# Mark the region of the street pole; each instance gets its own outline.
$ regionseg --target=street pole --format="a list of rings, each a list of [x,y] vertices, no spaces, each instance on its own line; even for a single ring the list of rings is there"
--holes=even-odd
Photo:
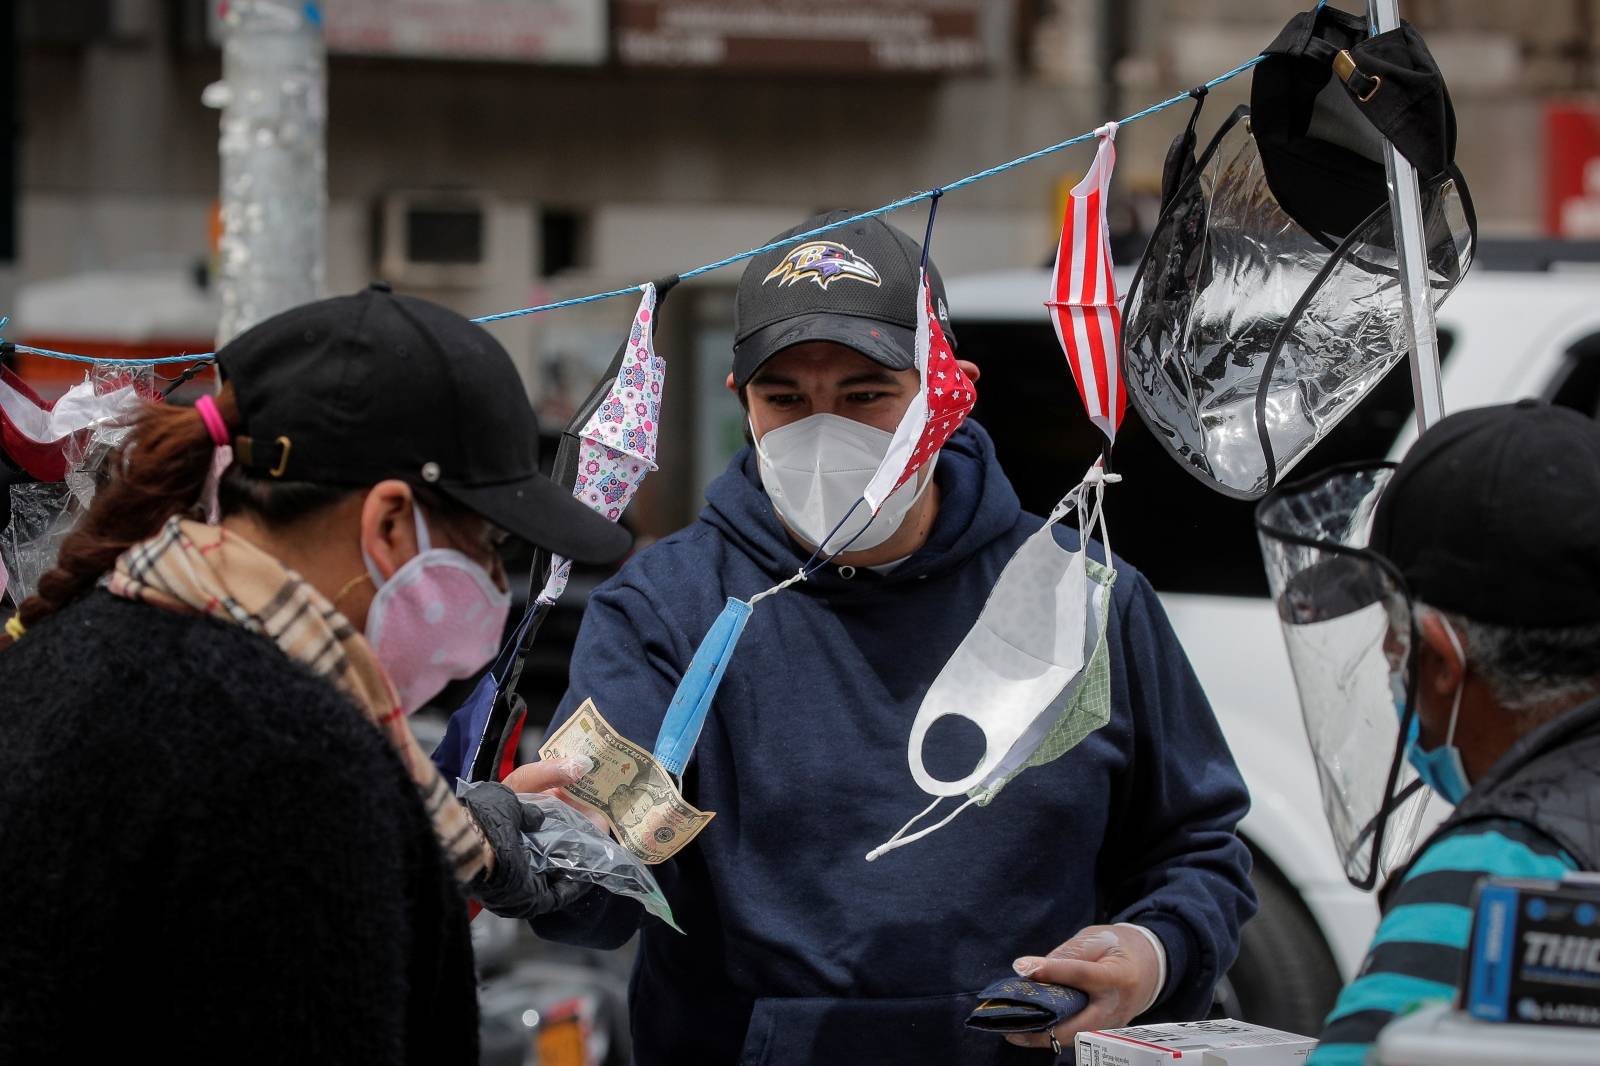
[[[1123,0],[1101,0],[1097,10],[1096,29],[1096,59],[1099,82],[1097,89],[1097,121],[1102,121],[1121,113],[1118,73],[1119,64],[1126,56],[1129,46],[1130,6]]]
[[[1444,416],[1444,410],[1437,331],[1427,263],[1427,241],[1420,194],[1420,184],[1416,170],[1385,137],[1384,152],[1397,262],[1401,286],[1402,321],[1409,346],[1414,405],[1419,435]],[[1368,19],[1372,35],[1400,28],[1398,0],[1368,0]]]
[[[0,309],[9,310],[15,306],[20,220],[20,146],[19,123],[22,80],[19,71],[21,49],[18,37],[18,5],[7,5],[6,11],[0,14],[0,61],[5,69],[0,74]]]
[[[223,79],[207,88],[202,101],[220,109],[221,235],[219,246],[221,311],[217,340],[218,347],[264,318],[322,295],[325,275],[326,183],[326,67],[320,8],[308,0],[219,0],[216,11],[222,34]]]

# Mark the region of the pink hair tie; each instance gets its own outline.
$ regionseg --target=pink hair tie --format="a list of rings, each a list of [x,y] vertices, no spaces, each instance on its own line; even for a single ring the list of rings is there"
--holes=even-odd
[[[213,397],[203,394],[194,405],[206,427],[214,445],[211,465],[201,494],[200,503],[206,514],[208,524],[217,525],[220,520],[220,510],[218,490],[221,475],[232,464],[233,452],[229,431]]]
[[[194,408],[200,415],[216,447],[226,447],[231,445],[231,438],[224,420],[213,398],[209,395],[202,395],[195,403]]]

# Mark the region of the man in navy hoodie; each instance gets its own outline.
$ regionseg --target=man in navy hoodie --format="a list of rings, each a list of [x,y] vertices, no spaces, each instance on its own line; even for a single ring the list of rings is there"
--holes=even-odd
[[[1148,582],[1122,562],[1108,627],[1113,710],[1109,723],[1059,759],[1022,773],[987,807],[972,809],[930,836],[868,864],[863,857],[928,802],[907,771],[907,738],[925,691],[973,624],[1002,568],[1042,519],[1023,512],[982,427],[967,420],[923,473],[894,495],[850,551],[812,578],[762,602],[748,623],[685,774],[685,799],[717,816],[685,851],[654,869],[686,935],[643,919],[639,905],[598,891],[533,925],[543,937],[609,949],[642,932],[631,994],[635,1062],[649,1066],[901,1063],[930,1066],[1049,1061],[1050,1034],[1003,1040],[962,1027],[980,989],[1012,971],[1085,990],[1091,1005],[1052,1035],[1067,1048],[1075,1031],[1147,1020],[1203,1018],[1254,906],[1247,850],[1234,833],[1248,796],[1209,706]],[[642,552],[591,596],[572,661],[571,685],[552,730],[589,697],[623,735],[650,748],[679,679],[729,596],[745,599],[794,574],[841,517],[834,499],[851,498],[919,387],[911,353],[921,249],[908,236],[875,219],[752,260],[739,285],[732,387],[746,405],[754,440],[709,487],[699,521]],[[931,730],[923,754],[930,773],[946,781],[966,775],[984,748],[981,734],[948,717]],[[812,465],[812,492],[783,491],[776,468]],[[790,235],[838,220],[841,213],[806,220]],[[1075,549],[1077,531],[1057,525],[1059,543]],[[942,284],[932,277],[938,313],[945,318]]]

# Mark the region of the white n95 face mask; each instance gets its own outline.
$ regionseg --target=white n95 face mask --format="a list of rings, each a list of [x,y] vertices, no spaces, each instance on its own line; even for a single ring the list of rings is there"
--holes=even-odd
[[[914,719],[908,745],[908,765],[919,788],[936,798],[930,806],[867,857],[868,861],[937,831],[972,803],[987,804],[1021,771],[1056,759],[1110,720],[1110,676],[1106,634],[1115,570],[1088,558],[1086,546],[1097,521],[1105,538],[1101,499],[1104,489],[1096,471],[1055,508],[1049,520],[1018,549],[996,582],[977,621],[931,685]],[[924,766],[923,745],[934,723],[948,716],[963,717],[979,727],[984,738],[984,752],[971,772],[958,780],[945,781],[934,778]],[[1057,543],[1052,526],[1075,507],[1079,513],[1080,547],[1070,552]],[[969,799],[936,825],[906,835],[916,822],[932,813],[942,799],[965,794]],[[1085,502],[1094,493],[1092,514]]]
[[[870,549],[883,543],[899,529],[909,511],[930,481],[937,456],[924,467],[921,483],[914,490],[905,484],[889,496],[875,516],[863,502],[863,492],[886,456],[894,434],[841,416],[822,413],[774,429],[754,440],[762,483],[784,523],[805,542],[830,553],[848,546],[851,551]],[[849,520],[824,545],[823,542],[849,514]]]

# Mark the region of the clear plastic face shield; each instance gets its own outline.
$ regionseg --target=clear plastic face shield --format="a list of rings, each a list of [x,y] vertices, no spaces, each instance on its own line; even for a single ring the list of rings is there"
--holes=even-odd
[[[1285,210],[1271,190],[1246,108],[1239,109],[1226,123],[1164,207],[1125,304],[1124,345],[1128,394],[1157,438],[1190,474],[1234,498],[1255,499],[1265,494],[1371,390],[1406,353],[1400,286],[1387,203],[1344,233],[1313,231]],[[1454,176],[1445,177],[1422,188],[1430,283],[1437,307],[1467,272],[1474,246],[1469,204]]]
[[[1347,878],[1358,888],[1369,890],[1410,856],[1429,794],[1405,759],[1404,743],[1413,715],[1414,612],[1403,579],[1384,558],[1366,549],[1376,505],[1395,468],[1387,464],[1337,468],[1277,490],[1258,506],[1256,522],[1273,599],[1278,610],[1322,794],[1324,811]]]

